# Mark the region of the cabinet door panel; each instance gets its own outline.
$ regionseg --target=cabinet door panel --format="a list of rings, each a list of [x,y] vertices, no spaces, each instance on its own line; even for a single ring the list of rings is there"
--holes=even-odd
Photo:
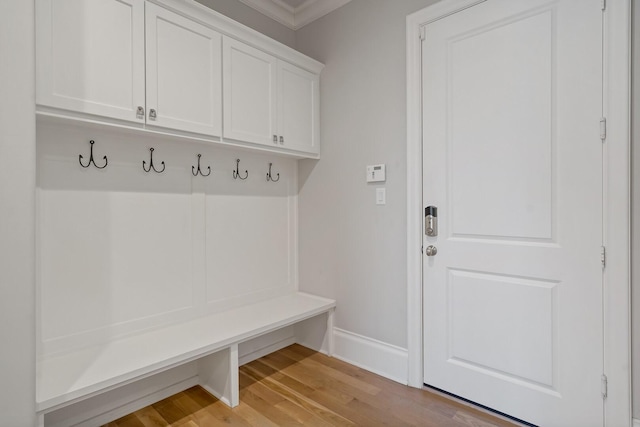
[[[37,103],[41,105],[135,122],[142,122],[144,118],[136,114],[137,106],[144,106],[144,0],[37,0]]]
[[[217,136],[221,135],[221,35],[207,27],[201,25],[151,3],[146,4],[147,111],[147,124],[198,133]],[[151,110],[155,110],[156,118],[151,117]]]
[[[224,98],[224,138],[239,140],[262,144],[273,145],[273,137],[276,133],[276,103],[275,99],[276,75],[276,59],[268,54],[230,38],[225,37],[223,42]]]
[[[318,95],[319,77],[298,67],[280,60],[278,70],[279,74],[278,115],[278,129],[284,140],[284,147],[312,153],[319,153],[319,100]]]

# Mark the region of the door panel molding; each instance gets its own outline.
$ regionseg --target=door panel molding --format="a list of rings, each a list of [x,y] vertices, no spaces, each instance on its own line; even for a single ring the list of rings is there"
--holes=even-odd
[[[608,395],[605,405],[605,426],[632,426],[631,408],[630,349],[630,251],[629,247],[630,215],[630,116],[630,76],[631,0],[622,0],[617,2],[608,2],[605,17],[604,59],[605,63],[604,102],[603,115],[608,119],[607,139],[604,149],[604,238],[608,256],[604,277],[604,326],[605,344],[604,371],[608,378]],[[422,387],[423,378],[422,277],[422,192],[421,57],[421,30],[424,25],[482,2],[477,0],[445,0],[407,17],[407,227],[408,384],[414,387]]]

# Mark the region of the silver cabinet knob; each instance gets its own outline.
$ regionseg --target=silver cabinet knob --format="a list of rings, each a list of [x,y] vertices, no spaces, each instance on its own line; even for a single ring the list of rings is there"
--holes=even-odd
[[[435,246],[431,245],[427,246],[427,247],[425,252],[427,256],[431,257],[436,255],[437,253],[437,249]]]
[[[138,106],[137,109],[136,114],[137,118],[143,119],[145,114],[144,109],[142,106]]]
[[[155,109],[150,109],[149,112],[149,119],[152,120],[156,120],[157,116],[157,113]]]

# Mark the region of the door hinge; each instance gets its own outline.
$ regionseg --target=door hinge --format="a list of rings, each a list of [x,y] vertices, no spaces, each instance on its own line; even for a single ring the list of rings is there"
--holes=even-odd
[[[603,374],[601,377],[601,392],[603,400],[607,398],[608,392],[608,381],[607,376]]]
[[[422,25],[424,26],[420,26],[420,32],[419,37],[421,41],[424,41],[426,37],[426,26]]]
[[[606,10],[606,0],[601,0],[601,10],[604,11]]]
[[[604,117],[602,117],[600,121],[600,139],[604,142],[606,138],[607,132],[606,122],[606,118]]]
[[[602,268],[605,268],[606,264],[606,248],[603,246],[601,246],[601,260]]]

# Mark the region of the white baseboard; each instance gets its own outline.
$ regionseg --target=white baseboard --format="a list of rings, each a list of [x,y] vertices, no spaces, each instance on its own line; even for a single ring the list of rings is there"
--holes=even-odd
[[[407,384],[408,362],[408,350],[373,339],[337,328],[334,328],[334,357],[402,384]]]
[[[633,421],[633,427],[640,427],[640,419],[638,419],[634,418]]]

